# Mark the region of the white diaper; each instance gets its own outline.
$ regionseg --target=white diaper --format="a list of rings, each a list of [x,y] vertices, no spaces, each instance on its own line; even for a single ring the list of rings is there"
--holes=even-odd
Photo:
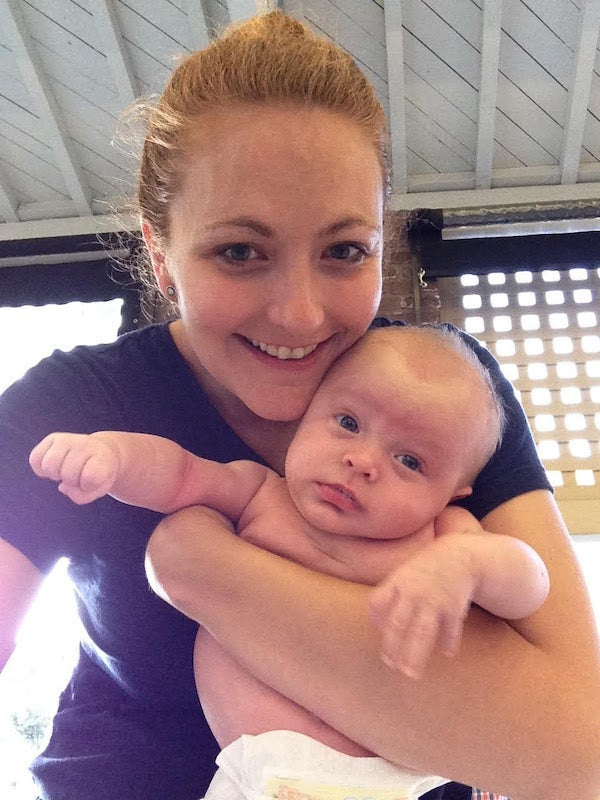
[[[330,800],[415,800],[421,795],[449,781],[443,778],[417,774],[411,770],[398,768],[386,760],[376,757],[354,757],[339,752],[300,733],[284,730],[267,732],[256,736],[244,735],[222,750],[216,760],[219,767],[207,791],[206,800]]]

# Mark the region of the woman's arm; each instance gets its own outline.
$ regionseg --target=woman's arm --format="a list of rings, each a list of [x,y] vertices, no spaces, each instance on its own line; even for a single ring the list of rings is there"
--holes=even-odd
[[[16,636],[22,621],[43,581],[43,577],[40,571],[22,554],[14,547],[0,537],[0,672],[4,667],[14,650]]]
[[[507,624],[474,607],[469,614],[460,652],[455,659],[433,658],[418,684],[384,665],[380,657],[380,637],[368,617],[369,588],[318,574],[259,549],[226,532],[217,514],[193,507],[164,520],[152,536],[148,548],[153,587],[172,604],[206,627],[245,668],[361,745],[397,763],[510,795],[515,800],[597,800],[600,790],[600,654],[590,607],[563,525],[549,493],[538,490],[506,502],[483,519],[485,529],[518,535],[540,553],[550,573],[551,592],[542,609],[526,620]]]

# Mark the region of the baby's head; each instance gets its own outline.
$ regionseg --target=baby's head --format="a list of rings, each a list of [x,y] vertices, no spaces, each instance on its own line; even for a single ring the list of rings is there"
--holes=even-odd
[[[287,455],[286,475],[292,496],[306,517],[305,490],[313,480],[321,495],[333,486],[329,499],[335,501],[339,498],[340,534],[351,519],[356,519],[358,535],[384,536],[391,519],[402,520],[402,536],[434,518],[451,500],[470,495],[473,482],[500,442],[504,421],[503,407],[487,370],[458,334],[448,327],[416,326],[392,326],[371,330],[331,367],[309,406]],[[376,524],[350,512],[354,509],[372,509],[385,512]],[[317,516],[310,520],[319,527],[327,528],[327,515]],[[365,532],[365,523],[373,526]]]

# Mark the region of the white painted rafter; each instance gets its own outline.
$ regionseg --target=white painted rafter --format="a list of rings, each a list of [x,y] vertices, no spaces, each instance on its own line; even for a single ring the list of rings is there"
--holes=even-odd
[[[286,0],[284,6],[285,12],[296,19],[301,22],[306,23],[306,17],[304,11],[304,4],[303,0]]]
[[[109,65],[112,70],[118,90],[121,102],[125,105],[132,103],[140,94],[138,82],[133,70],[126,45],[121,30],[119,21],[112,0],[97,0],[94,6],[94,17],[96,28],[102,42],[104,51]]]
[[[482,13],[483,17],[482,45],[481,50],[481,69],[479,95],[478,130],[477,135],[475,181],[477,189],[486,189],[491,187],[497,96],[497,82],[499,62],[502,10],[502,0],[484,0]]]
[[[408,181],[405,98],[404,58],[402,15],[401,0],[387,0],[384,6],[386,37],[386,49],[389,101],[389,124],[391,140],[392,174],[392,192],[401,194],[407,191]]]
[[[229,11],[230,17],[232,21],[238,21],[246,19],[259,13],[263,13],[277,9],[278,5],[277,0],[227,0],[227,6]]]
[[[569,101],[561,159],[561,183],[567,184],[576,182],[590,96],[591,85],[595,62],[600,25],[600,0],[584,0],[580,13],[580,34],[574,64],[572,84],[569,93]]]
[[[77,158],[73,144],[50,86],[40,62],[18,3],[14,0],[5,0],[0,5],[0,24],[11,47],[25,85],[30,93],[44,129],[44,137],[51,147],[64,178],[66,186],[75,204],[78,214],[83,215],[91,214],[91,193]]]
[[[207,18],[202,0],[188,0],[187,10],[189,45],[191,50],[198,50],[206,48],[210,43],[210,38],[208,30]]]
[[[7,222],[18,222],[18,204],[16,196],[8,179],[0,168],[0,216]]]

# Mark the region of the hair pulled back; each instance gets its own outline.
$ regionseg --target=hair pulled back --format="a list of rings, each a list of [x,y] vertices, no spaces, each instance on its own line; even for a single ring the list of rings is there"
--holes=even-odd
[[[279,11],[274,11],[231,26],[208,47],[185,58],[176,68],[156,104],[143,106],[142,111],[147,123],[147,131],[142,150],[137,191],[138,212],[151,226],[155,235],[168,242],[170,205],[180,186],[185,148],[194,122],[201,115],[225,108],[236,102],[283,103],[322,108],[341,114],[361,126],[379,154],[386,194],[389,194],[389,163],[386,118],[373,87],[351,58],[336,45],[315,35],[304,25]]]

